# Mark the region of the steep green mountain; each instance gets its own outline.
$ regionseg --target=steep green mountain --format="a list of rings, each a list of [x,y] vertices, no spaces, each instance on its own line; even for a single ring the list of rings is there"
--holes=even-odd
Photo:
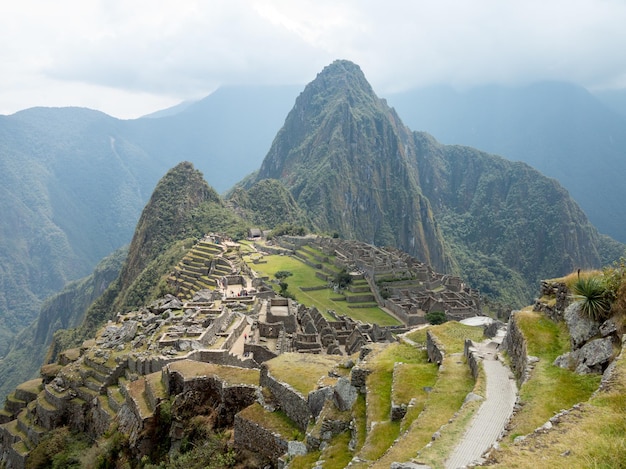
[[[393,245],[420,258],[441,270],[449,270],[453,267],[440,231],[433,217],[429,202],[421,193],[415,172],[411,170],[411,161],[416,157],[405,143],[410,140],[410,134],[392,110],[381,100],[377,98],[358,66],[347,61],[337,61],[324,69],[313,82],[308,85],[299,97],[274,141],[256,177],[257,182],[267,178],[278,179],[289,189],[298,204],[321,230],[338,233],[342,237],[353,238],[380,245]]]
[[[52,341],[54,332],[60,329],[76,327],[83,321],[86,309],[106,290],[109,285],[119,274],[123,262],[126,257],[127,249],[122,248],[102,260],[96,267],[92,274],[82,279],[70,283],[59,293],[47,299],[44,303],[35,322],[21,331],[13,342],[12,348],[0,362],[0,401],[18,384],[35,377],[39,374],[39,369],[44,360],[47,348]]]
[[[252,225],[257,227],[271,229],[283,224],[302,226],[307,229],[312,229],[313,225],[304,212],[297,204],[291,194],[279,180],[271,179],[265,179],[254,184],[247,190],[238,185],[228,196],[228,201],[239,215]]]
[[[231,209],[227,208],[221,198],[205,181],[201,172],[188,162],[182,162],[168,172],[158,183],[140,218],[128,250],[128,254],[119,275],[106,290],[88,309],[82,323],[76,329],[57,331],[51,351],[51,356],[64,349],[75,345],[94,334],[98,327],[118,311],[124,311],[143,306],[169,291],[164,278],[192,245],[203,235],[212,231],[223,232],[237,238],[245,235],[247,227]]]
[[[624,255],[624,245],[598,233],[579,207],[557,181],[543,176],[525,163],[513,162],[466,147],[441,145],[428,134],[415,132],[413,136],[417,157],[421,189],[430,200],[445,237],[453,247],[455,256],[466,279],[485,294],[499,297],[512,305],[529,300],[528,291],[541,280],[572,271],[577,267],[600,267]]]
[[[456,91],[448,87],[431,87],[390,95],[387,99],[411,129],[427,131],[443,143],[467,145],[514,160],[526,162],[547,176],[557,179],[569,192],[599,231],[626,243],[626,226],[622,221],[626,216],[626,206],[621,202],[626,196],[626,188],[622,182],[622,176],[626,171],[626,117],[611,109],[607,104],[619,105],[619,94],[606,95],[604,103],[585,89],[568,83],[547,82],[521,87],[488,86],[461,91]]]
[[[297,99],[254,180],[258,182],[266,178],[281,179],[300,206],[321,229],[375,244],[390,244],[408,252],[442,270],[456,270],[487,294],[515,305],[527,304],[538,279],[558,276],[580,267],[600,266],[623,254],[623,245],[600,235],[560,185],[524,164],[516,163],[466,147],[441,145],[425,133],[411,133],[384,101],[377,98],[357,65],[344,61],[338,61],[324,69]]]

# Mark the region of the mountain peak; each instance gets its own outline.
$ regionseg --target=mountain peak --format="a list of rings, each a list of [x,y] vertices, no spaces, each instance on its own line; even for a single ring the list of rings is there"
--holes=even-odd
[[[324,68],[310,84],[304,90],[303,95],[307,94],[307,90],[310,92],[318,92],[323,90],[324,94],[331,95],[339,94],[344,95],[349,94],[353,96],[357,93],[362,93],[371,98],[377,99],[376,95],[361,69],[358,65],[347,60],[337,60]]]

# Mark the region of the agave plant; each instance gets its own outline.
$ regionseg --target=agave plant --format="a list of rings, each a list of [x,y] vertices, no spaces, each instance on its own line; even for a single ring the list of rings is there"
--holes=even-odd
[[[580,303],[582,312],[592,319],[599,320],[607,317],[611,307],[611,296],[601,278],[592,276],[590,277],[579,277],[572,286],[573,293],[573,298]]]

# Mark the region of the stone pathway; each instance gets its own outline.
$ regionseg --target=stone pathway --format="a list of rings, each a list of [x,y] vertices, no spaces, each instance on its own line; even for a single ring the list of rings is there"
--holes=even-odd
[[[451,454],[445,464],[446,469],[454,469],[463,468],[474,462],[480,461],[482,454],[494,444],[502,433],[513,411],[517,394],[517,387],[510,369],[497,359],[497,341],[489,340],[477,345],[483,357],[483,365],[486,377],[486,398],[474,416],[461,441]]]

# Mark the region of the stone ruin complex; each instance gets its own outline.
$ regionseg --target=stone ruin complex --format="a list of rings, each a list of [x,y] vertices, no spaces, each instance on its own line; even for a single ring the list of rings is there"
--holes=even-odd
[[[260,452],[275,461],[290,449],[286,441],[277,442],[270,432],[245,413],[258,401],[261,387],[270,387],[278,408],[283,409],[302,431],[329,400],[342,409],[352,399],[356,388],[344,378],[338,378],[313,397],[302,395],[273,379],[265,364],[284,354],[315,354],[348,361],[369,344],[395,341],[395,334],[407,331],[407,326],[385,327],[359,322],[331,311],[325,316],[318,310],[275,295],[272,289],[233,253],[234,245],[220,238],[212,237],[203,240],[186,256],[170,278],[170,284],[178,288],[179,296],[170,295],[141,310],[118,315],[101,329],[95,339],[87,340],[80,348],[63,351],[56,363],[42,366],[40,378],[20,385],[8,398],[0,415],[0,460],[12,469],[24,467],[29,454],[48,431],[64,425],[95,438],[102,436],[115,420],[139,456],[148,453],[151,444],[149,431],[162,401],[202,390],[220,410],[222,425],[234,425],[236,445]],[[429,267],[398,251],[327,238],[285,238],[280,240],[278,249],[295,251],[299,243],[312,243],[357,278],[366,279],[370,288],[360,296],[373,299],[408,325],[424,323],[426,312],[442,308],[451,319],[477,314],[479,305],[476,293],[464,287],[458,278],[434,273]],[[236,369],[241,382],[229,382],[224,369]],[[260,442],[258,447],[248,448],[252,441]],[[383,300],[380,290],[389,292]],[[301,444],[289,443],[302,451]]]
[[[336,265],[366,279],[378,304],[389,311],[407,325],[412,326],[426,323],[425,314],[432,312],[444,312],[447,320],[460,320],[479,315],[481,310],[479,292],[468,287],[459,277],[435,272],[430,266],[419,261],[408,254],[394,248],[373,246],[362,242],[320,237],[285,237],[278,239],[279,244],[297,254],[297,249],[305,244],[313,245],[328,256],[324,259],[319,259],[318,267],[332,257]]]

